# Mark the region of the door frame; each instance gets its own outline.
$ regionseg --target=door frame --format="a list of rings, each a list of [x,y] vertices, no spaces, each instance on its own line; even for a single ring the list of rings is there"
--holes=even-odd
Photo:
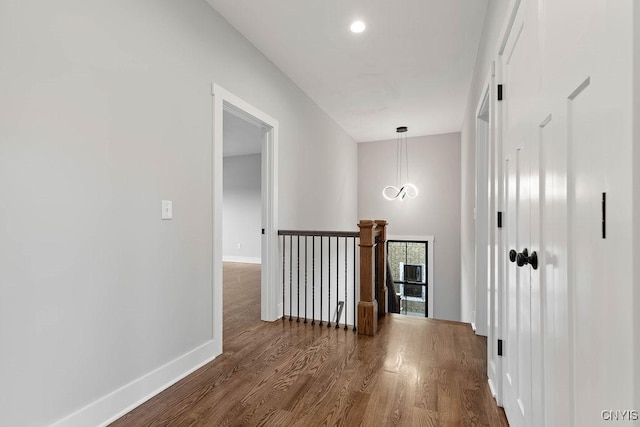
[[[274,321],[281,315],[278,304],[278,241],[277,237],[278,219],[278,147],[279,121],[218,85],[212,82],[211,92],[213,97],[213,133],[212,167],[213,243],[212,312],[212,335],[217,355],[222,353],[223,315],[222,239],[223,221],[223,113],[226,109],[252,122],[257,122],[268,129],[262,152],[262,226],[264,233],[262,241],[261,308],[261,319],[265,321]]]
[[[486,332],[487,340],[487,373],[492,372],[492,363],[495,378],[489,377],[488,381],[492,394],[498,405],[502,406],[502,370],[501,357],[497,355],[498,339],[502,339],[502,280],[503,257],[499,256],[504,251],[502,242],[503,236],[497,222],[498,212],[504,212],[502,205],[503,192],[502,161],[503,157],[501,140],[499,106],[497,99],[496,66],[492,60],[479,100],[476,110],[476,140],[478,140],[478,131],[482,130],[478,125],[485,102],[488,113],[485,132],[486,140],[486,175],[488,186],[487,191],[488,203],[487,207],[488,215],[486,224],[488,228],[487,239],[488,248],[486,261],[488,265],[486,283],[486,287],[489,297],[484,318],[487,322]]]
[[[428,282],[427,291],[428,302],[427,309],[429,314],[428,318],[436,318],[434,311],[435,306],[434,301],[435,289],[434,268],[435,270],[434,255],[434,250],[435,238],[431,235],[420,236],[410,235],[387,235],[385,240],[389,241],[391,240],[406,241],[427,242],[427,284]]]
[[[490,114],[491,104],[489,83],[485,82],[475,113],[475,170],[475,290],[474,329],[477,335],[488,336],[488,323],[489,307],[487,298],[487,292],[489,288],[489,252],[491,220],[490,213],[491,197],[488,186],[490,170],[490,146],[492,137],[491,132]],[[481,117],[486,106],[487,112],[486,120]]]

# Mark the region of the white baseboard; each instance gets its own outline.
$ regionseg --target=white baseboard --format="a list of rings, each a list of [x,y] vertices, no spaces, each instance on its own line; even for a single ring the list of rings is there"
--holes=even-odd
[[[223,256],[223,262],[249,263],[250,264],[262,264],[262,261],[260,257],[250,257],[230,256]]]
[[[494,399],[496,398],[496,393],[494,384],[492,380],[489,377],[488,382],[491,394]]]
[[[199,347],[152,371],[91,403],[75,412],[54,423],[52,427],[89,426],[105,426],[114,421],[201,367],[215,358],[215,341],[209,341]]]

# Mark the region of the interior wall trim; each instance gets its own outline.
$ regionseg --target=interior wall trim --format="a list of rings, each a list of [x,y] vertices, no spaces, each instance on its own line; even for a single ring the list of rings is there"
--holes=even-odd
[[[51,427],[82,427],[91,425],[100,426],[106,426],[132,410],[214,359],[215,344],[212,340],[207,342],[169,362],[117,389],[54,423]]]
[[[251,264],[262,264],[262,259],[259,257],[252,257],[232,256],[223,256],[222,262],[227,262],[246,263]]]

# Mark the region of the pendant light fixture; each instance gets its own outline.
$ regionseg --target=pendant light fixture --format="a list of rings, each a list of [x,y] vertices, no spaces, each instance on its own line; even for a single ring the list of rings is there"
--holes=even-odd
[[[405,125],[396,129],[397,137],[396,147],[397,151],[396,165],[397,169],[397,186],[386,186],[382,192],[383,196],[388,200],[402,200],[406,198],[414,199],[418,195],[418,191],[417,187],[409,182],[408,153],[406,133],[408,129]],[[404,182],[403,179],[403,159],[404,161]]]

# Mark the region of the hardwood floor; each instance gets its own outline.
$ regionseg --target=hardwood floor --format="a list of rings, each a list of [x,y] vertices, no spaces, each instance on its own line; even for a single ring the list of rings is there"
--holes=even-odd
[[[390,314],[380,321],[379,334],[374,337],[359,336],[353,332],[286,321],[266,323],[260,321],[260,266],[241,264],[224,264],[224,353],[215,360],[187,377],[115,422],[114,426],[148,426],[294,425],[299,426],[333,425],[356,426],[400,425],[408,426],[508,426],[504,413],[491,397],[486,378],[486,340],[475,335],[467,324]]]

